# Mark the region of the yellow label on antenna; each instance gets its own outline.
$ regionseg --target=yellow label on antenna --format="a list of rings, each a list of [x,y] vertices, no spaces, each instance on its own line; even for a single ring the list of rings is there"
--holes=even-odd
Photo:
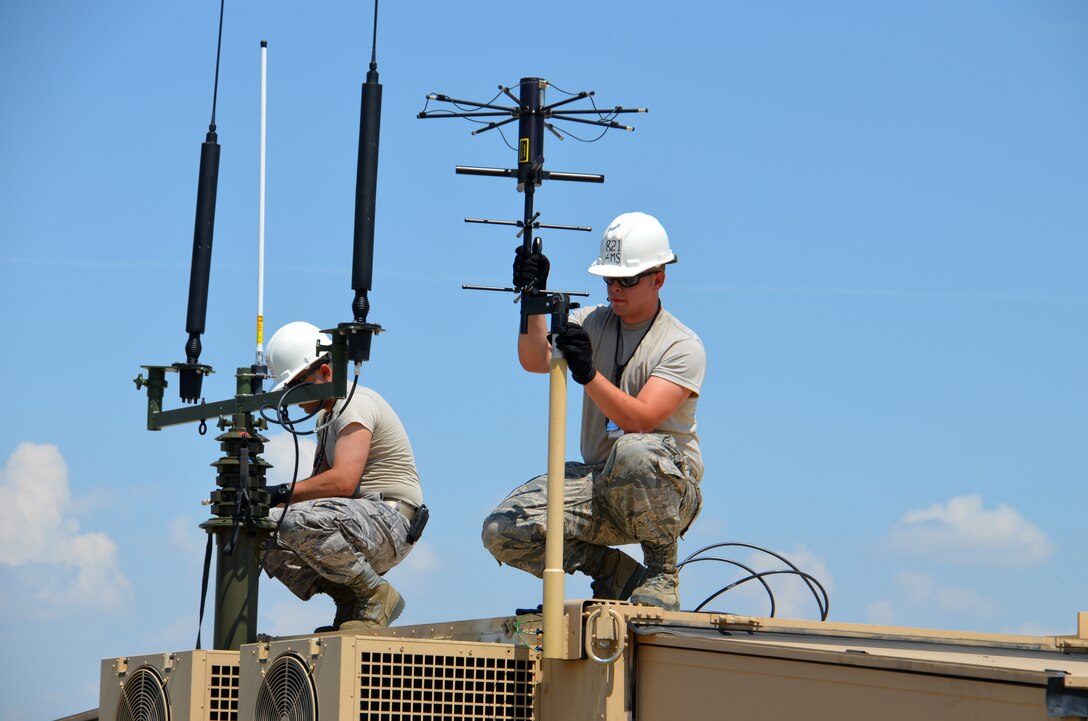
[[[257,319],[257,341],[258,345],[263,345],[263,316],[258,314]]]
[[[530,162],[530,138],[521,138],[519,142],[519,163],[526,163]]]

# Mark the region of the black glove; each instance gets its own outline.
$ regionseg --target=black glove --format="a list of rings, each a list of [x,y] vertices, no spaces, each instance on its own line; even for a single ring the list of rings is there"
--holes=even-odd
[[[270,486],[266,489],[270,495],[269,505],[273,508],[282,504],[286,504],[290,500],[291,492],[291,484],[278,484],[280,485]]]
[[[584,385],[592,381],[597,372],[593,364],[593,352],[591,340],[587,333],[580,325],[571,323],[556,337],[556,345],[567,361],[572,377],[577,383]]]
[[[539,244],[535,244],[533,251],[527,252],[523,245],[516,248],[513,266],[513,284],[515,288],[522,289],[532,284],[535,290],[545,290],[550,267],[550,260],[539,250]]]

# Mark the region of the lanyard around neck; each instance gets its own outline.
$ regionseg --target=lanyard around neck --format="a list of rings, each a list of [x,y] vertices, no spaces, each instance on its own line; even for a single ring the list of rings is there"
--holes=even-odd
[[[636,353],[642,342],[652,328],[661,310],[661,304],[659,299],[657,309],[653,317],[645,329],[624,363],[620,364],[619,360],[622,343],[622,320],[617,316],[616,334],[614,354],[614,363],[613,384],[619,387],[623,375],[627,366]]]

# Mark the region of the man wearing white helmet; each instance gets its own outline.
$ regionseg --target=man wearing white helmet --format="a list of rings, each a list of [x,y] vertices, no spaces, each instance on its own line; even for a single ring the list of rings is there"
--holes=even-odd
[[[595,598],[619,599],[678,611],[677,541],[700,511],[702,466],[694,412],[705,373],[705,350],[698,336],[660,306],[666,266],[677,261],[664,229],[656,219],[643,213],[626,213],[617,217],[603,233],[600,255],[588,272],[604,278],[609,304],[575,309],[556,341],[574,378],[584,389],[581,435],[583,463],[567,462],[565,472],[564,571],[589,574]],[[546,476],[540,476],[514,490],[484,522],[483,543],[499,561],[541,576],[544,564]],[[545,315],[530,317],[527,334],[518,335],[518,354],[524,370],[547,373],[552,355]],[[514,285],[545,289],[550,263],[544,255],[517,248],[514,266]],[[612,546],[641,543],[645,566]]]
[[[336,601],[336,615],[332,625],[318,630],[354,630],[387,626],[399,616],[405,605],[399,593],[381,576],[407,556],[427,515],[410,442],[401,421],[385,399],[372,389],[359,385],[350,391],[349,397],[300,404],[307,413],[317,412],[318,442],[312,475],[296,483],[293,492],[288,484],[270,487],[273,520],[282,521],[274,543],[264,555],[264,569],[304,601],[322,591]],[[266,358],[275,391],[305,383],[318,384],[332,382],[332,371],[327,353],[317,345],[330,346],[331,340],[314,325],[295,321],[278,330],[268,342]]]

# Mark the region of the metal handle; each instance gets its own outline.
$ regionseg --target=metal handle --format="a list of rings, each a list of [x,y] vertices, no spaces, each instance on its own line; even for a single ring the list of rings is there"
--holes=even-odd
[[[625,637],[622,633],[622,618],[614,608],[606,607],[613,624],[618,646],[614,654],[607,658],[598,657],[593,651],[594,642],[596,638],[594,622],[601,614],[605,607],[601,607],[594,610],[590,615],[587,622],[587,631],[585,641],[585,650],[588,657],[595,662],[602,665],[611,665],[620,658],[625,649]]]

